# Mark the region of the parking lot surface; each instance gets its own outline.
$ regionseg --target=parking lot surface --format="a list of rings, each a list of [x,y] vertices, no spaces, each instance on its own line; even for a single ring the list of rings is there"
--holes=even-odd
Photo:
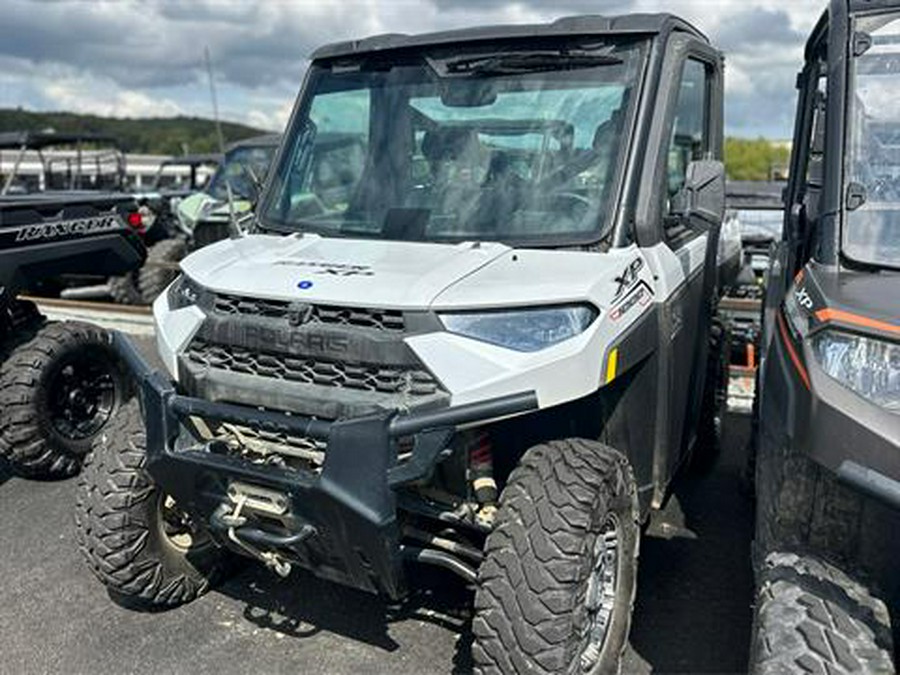
[[[151,613],[135,611],[114,603],[88,570],[75,547],[72,507],[77,479],[61,482],[31,482],[15,478],[0,466],[0,577],[0,673],[189,673],[298,672],[351,673],[367,672],[424,673],[466,672],[470,669],[469,590],[457,579],[435,569],[413,568],[415,588],[407,601],[400,604],[324,582],[298,570],[284,581],[252,563],[236,576],[195,603],[171,611]],[[752,576],[750,566],[752,506],[740,487],[749,422],[745,417],[729,416],[725,426],[725,451],[713,470],[703,475],[684,474],[678,479],[665,509],[654,515],[642,541],[637,604],[623,673],[732,673],[746,670],[751,620]]]

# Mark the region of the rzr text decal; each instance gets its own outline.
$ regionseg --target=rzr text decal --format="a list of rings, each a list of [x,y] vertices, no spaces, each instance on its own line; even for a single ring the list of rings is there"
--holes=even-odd
[[[22,242],[53,239],[74,236],[86,236],[99,233],[124,229],[124,225],[120,218],[112,213],[108,215],[53,222],[46,222],[23,226],[16,228],[15,242]]]

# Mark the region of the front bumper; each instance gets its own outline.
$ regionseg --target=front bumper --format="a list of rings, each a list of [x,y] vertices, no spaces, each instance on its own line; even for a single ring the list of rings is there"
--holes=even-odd
[[[210,524],[212,534],[222,544],[247,553],[241,542],[265,549],[312,570],[316,575],[355,587],[399,598],[404,591],[396,489],[429,478],[458,425],[481,422],[538,409],[536,395],[530,392],[433,411],[408,414],[382,413],[333,422],[182,396],[167,376],[149,366],[126,336],[114,332],[111,342],[138,382],[147,436],[147,469],[157,485],[196,520]],[[215,441],[200,441],[189,433],[182,420],[190,417],[240,424],[267,431],[289,433],[328,442],[322,472],[318,473],[260,465],[220,451]],[[221,528],[220,507],[229,502],[228,489],[234,483],[246,484],[283,494],[289,503],[287,515],[275,526],[258,522],[233,530],[237,543]],[[402,463],[397,462],[396,440],[412,441],[412,455]]]

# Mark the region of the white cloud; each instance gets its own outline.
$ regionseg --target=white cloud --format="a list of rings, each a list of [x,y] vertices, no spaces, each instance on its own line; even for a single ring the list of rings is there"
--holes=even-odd
[[[42,87],[42,92],[53,109],[118,117],[167,117],[183,114],[184,110],[174,101],[164,98],[154,97],[145,92],[120,88],[114,82],[101,80],[90,76],[73,74],[66,77],[58,77],[45,82]]]
[[[788,135],[793,98],[792,75],[800,66],[802,44],[824,5],[824,0],[557,0],[552,4],[543,0],[334,0],[271,2],[149,0],[145,2],[35,3],[30,0],[5,0],[0,32],[0,107],[58,108],[122,116],[209,115],[211,106],[202,62],[203,46],[209,44],[215,62],[222,117],[266,128],[280,128],[287,119],[310,52],[322,43],[386,32],[420,32],[486,24],[543,21],[574,13],[674,12],[692,21],[727,51],[728,131],[744,134]],[[769,108],[764,118],[754,114],[754,99],[764,97]]]
[[[286,125],[294,104],[293,99],[288,99],[279,104],[271,103],[263,107],[255,107],[249,110],[246,117],[246,121],[249,125],[266,130],[280,130],[284,129]]]

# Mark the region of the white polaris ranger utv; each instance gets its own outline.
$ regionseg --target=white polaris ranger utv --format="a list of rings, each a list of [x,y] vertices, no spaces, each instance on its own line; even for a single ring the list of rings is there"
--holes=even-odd
[[[226,549],[258,559],[283,576],[297,565],[332,580],[395,597],[404,594],[406,562],[440,565],[477,585],[473,631],[476,668],[506,672],[607,672],[617,668],[627,639],[635,589],[640,528],[693,448],[714,446],[722,382],[709,381],[709,337],[714,320],[717,239],[724,207],[721,56],[696,29],[671,15],[565,18],[549,24],[482,28],[417,36],[388,35],[324,47],[316,52],[260,202],[253,233],[211,245],[183,259],[183,274],[154,304],[160,354],[169,374],[152,371],[122,335],[114,341],[140,382],[142,407],[120,417],[95,450],[81,483],[77,513],[82,550],[98,577],[114,591],[159,606],[189,601],[208,588],[220,572]]]

